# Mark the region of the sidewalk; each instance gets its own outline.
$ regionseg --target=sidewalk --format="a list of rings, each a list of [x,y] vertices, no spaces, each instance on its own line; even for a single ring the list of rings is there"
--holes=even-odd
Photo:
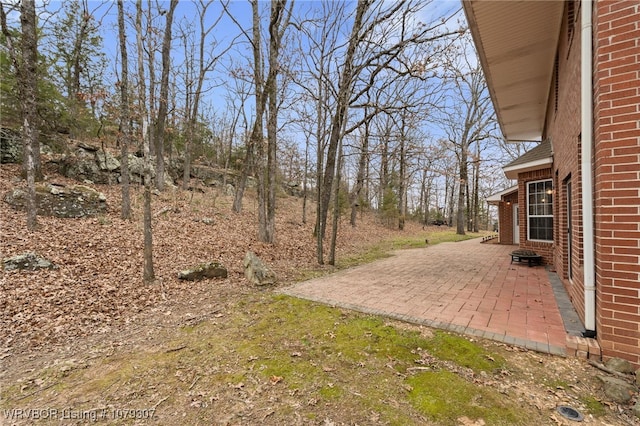
[[[547,270],[543,266],[529,267],[525,264],[511,263],[510,253],[516,246],[482,243],[477,239],[455,243],[443,243],[427,248],[397,251],[392,257],[346,270],[327,276],[299,283],[282,290],[286,294],[331,305],[388,317],[478,337],[482,337],[546,353],[565,355],[567,333]]]

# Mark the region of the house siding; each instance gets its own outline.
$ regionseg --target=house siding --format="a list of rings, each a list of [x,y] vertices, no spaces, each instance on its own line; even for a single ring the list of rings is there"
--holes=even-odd
[[[615,1],[599,1],[594,4],[594,182],[595,243],[597,302],[597,330],[604,357],[623,357],[640,367],[640,36],[640,1],[619,0]]]

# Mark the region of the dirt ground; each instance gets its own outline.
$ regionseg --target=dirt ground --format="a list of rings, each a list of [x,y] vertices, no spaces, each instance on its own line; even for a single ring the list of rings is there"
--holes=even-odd
[[[71,390],[57,391],[56,387],[70,372],[84,370],[99,377],[104,360],[155,351],[180,354],[181,348],[172,346],[176,331],[206,323],[230,331],[239,311],[258,316],[251,303],[264,304],[278,288],[310,274],[331,272],[333,267],[317,265],[312,210],[307,211],[307,224],[302,221],[302,199],[280,195],[276,226],[277,240],[273,246],[257,242],[257,219],[255,198],[248,194],[242,214],[231,212],[232,199],[213,188],[204,188],[204,193],[173,190],[154,196],[154,259],[157,281],[151,286],[142,285],[142,194],[139,188],[132,191],[134,218],[130,222],[120,219],[120,187],[94,185],[107,196],[108,212],[100,217],[77,219],[38,218],[40,227],[35,233],[26,232],[25,215],[0,202],[0,257],[5,258],[32,250],[56,263],[57,269],[28,272],[0,272],[0,387],[16,390],[21,394],[11,396],[13,407],[2,401],[1,408],[14,410],[26,400],[31,407],[66,406]],[[554,411],[558,405],[570,405],[587,414],[585,423],[619,425],[639,424],[630,413],[630,406],[620,406],[606,400],[594,376],[602,373],[578,359],[552,357],[501,344],[481,342],[506,357],[518,374],[477,378],[479,385],[500,389],[504,396],[540,413],[533,424],[573,424]],[[251,405],[247,404],[249,384],[218,388],[210,397],[209,404],[216,402],[225,415],[180,423],[181,402],[164,399],[160,393],[150,405],[172,413],[152,419],[136,418],[111,419],[114,424],[356,424],[385,424],[384,420],[371,411],[353,413],[353,407],[316,403],[314,394],[293,394],[284,387],[255,385]],[[404,232],[384,227],[371,215],[362,215],[357,228],[341,223],[337,260],[346,258],[381,240],[408,236],[428,237],[429,230],[409,221]],[[276,288],[258,289],[244,279],[242,260],[250,249],[274,270],[280,281]],[[217,261],[228,267],[229,278],[196,282],[178,281],[177,272],[205,261]],[[18,165],[1,165],[0,170],[0,195],[21,184]],[[283,401],[301,401],[313,415],[301,419],[297,410],[283,410]],[[109,395],[122,401],[138,398],[125,386]],[[390,321],[394,328],[431,332],[413,325]],[[50,182],[75,184],[47,169]],[[456,424],[480,425],[484,422],[461,417]],[[197,377],[187,379],[189,391],[198,388]],[[87,424],[92,419],[69,419],[65,424]],[[415,424],[430,423],[424,418],[412,414]],[[28,424],[32,421],[8,421],[4,413],[2,423]],[[593,395],[594,409],[581,395]],[[88,397],[84,405],[101,403]],[[42,372],[56,371],[54,379]]]

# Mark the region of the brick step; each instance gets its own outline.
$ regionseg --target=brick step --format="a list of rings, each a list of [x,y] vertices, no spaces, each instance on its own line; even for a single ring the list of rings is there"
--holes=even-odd
[[[566,340],[566,348],[567,356],[571,356],[596,361],[602,361],[602,355],[600,346],[596,339],[577,336],[567,335]]]

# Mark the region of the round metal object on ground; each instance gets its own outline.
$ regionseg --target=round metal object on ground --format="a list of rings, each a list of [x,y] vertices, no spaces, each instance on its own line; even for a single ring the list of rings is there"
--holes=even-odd
[[[568,406],[558,406],[557,411],[563,416],[568,419],[580,422],[584,420],[584,417],[580,412],[573,408]]]

